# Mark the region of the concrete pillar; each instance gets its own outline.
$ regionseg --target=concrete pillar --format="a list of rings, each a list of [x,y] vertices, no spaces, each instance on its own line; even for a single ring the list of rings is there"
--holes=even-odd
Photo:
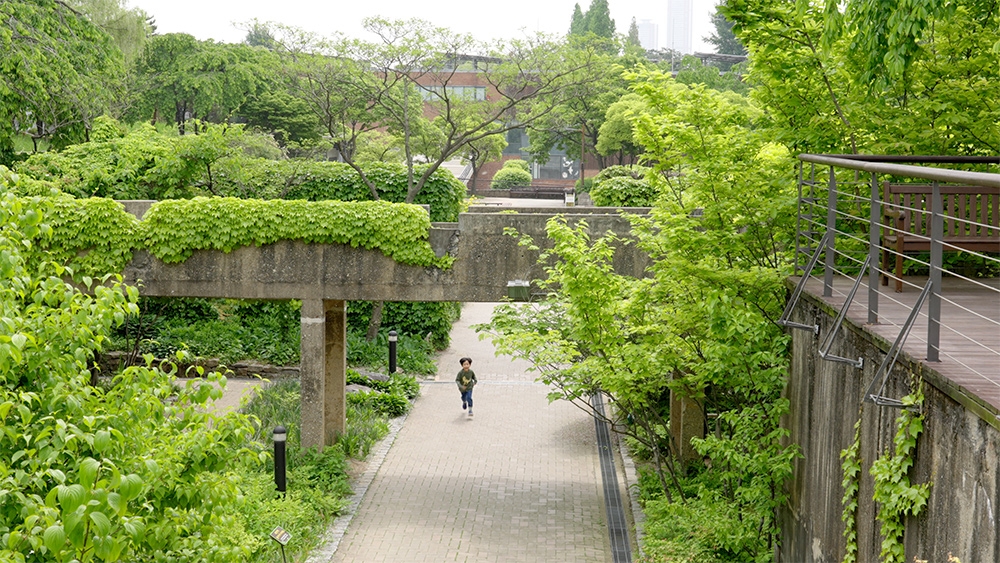
[[[315,447],[319,449],[333,444],[339,434],[344,433],[346,426],[346,302],[337,300],[314,300],[302,300],[301,318],[300,365],[301,393],[301,442],[303,447]]]
[[[325,370],[326,374],[325,397],[325,445],[332,445],[340,435],[346,431],[346,381],[347,329],[346,302],[341,300],[323,300],[326,321],[325,328]]]
[[[670,400],[670,429],[672,438],[678,449],[677,455],[682,464],[701,459],[691,444],[691,437],[704,438],[704,416],[700,403],[671,389]]]

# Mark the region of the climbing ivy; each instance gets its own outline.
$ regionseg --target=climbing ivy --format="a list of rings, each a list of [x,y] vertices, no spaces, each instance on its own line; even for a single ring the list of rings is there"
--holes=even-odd
[[[842,502],[843,506],[842,519],[845,525],[843,534],[846,541],[845,553],[842,563],[856,563],[858,550],[857,539],[857,520],[859,485],[859,478],[861,470],[861,459],[859,454],[861,411],[854,426],[855,433],[853,443],[846,449],[841,452],[843,477],[842,484],[844,491]]]
[[[874,500],[879,503],[876,518],[881,525],[882,543],[880,557],[884,563],[905,563],[905,551],[902,539],[905,529],[903,521],[906,515],[918,516],[926,506],[929,495],[930,482],[912,486],[908,473],[913,464],[913,453],[919,436],[923,429],[923,416],[919,409],[925,399],[918,384],[915,391],[902,399],[903,409],[896,421],[898,427],[894,442],[894,452],[888,452],[873,463],[870,471],[874,479]]]
[[[51,227],[50,236],[39,237],[34,251],[28,254],[28,262],[33,263],[42,258],[52,260],[71,269],[78,278],[82,276],[100,277],[110,273],[119,273],[131,258],[133,249],[138,243],[138,221],[115,201],[101,198],[75,199],[64,196],[36,200],[44,209],[45,223]]]
[[[428,241],[430,221],[426,212],[418,206],[377,201],[368,202],[257,200],[229,198],[196,198],[188,200],[169,200],[154,204],[141,223],[114,200],[100,198],[76,199],[67,196],[18,198],[33,213],[44,215],[48,228],[35,236],[26,257],[29,264],[35,264],[43,257],[71,269],[76,280],[120,272],[131,259],[134,249],[146,249],[166,263],[182,262],[198,249],[211,249],[229,252],[240,246],[261,245],[283,240],[300,240],[307,243],[342,244],[379,251],[400,263],[421,266],[450,267],[453,257],[437,258]]]
[[[227,253],[240,246],[263,245],[282,240],[301,240],[307,243],[344,244],[367,249],[377,249],[400,263],[427,266],[444,266],[449,262],[437,259],[428,241],[430,221],[426,212],[418,206],[375,201],[363,202],[326,201],[247,200],[234,198],[199,198],[188,200],[171,200],[157,203],[147,213],[140,225],[141,244],[155,256],[168,263],[184,261],[194,250],[205,249],[221,250]]]

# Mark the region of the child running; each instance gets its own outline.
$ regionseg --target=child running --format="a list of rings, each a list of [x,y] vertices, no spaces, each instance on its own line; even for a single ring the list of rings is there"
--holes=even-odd
[[[465,357],[460,359],[461,369],[456,377],[456,382],[461,393],[463,410],[468,409],[468,416],[473,417],[473,400],[472,396],[473,388],[477,382],[476,374],[470,369],[472,361],[471,358]]]

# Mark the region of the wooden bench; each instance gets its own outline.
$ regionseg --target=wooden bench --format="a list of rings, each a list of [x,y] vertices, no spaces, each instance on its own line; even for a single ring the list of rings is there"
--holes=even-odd
[[[573,187],[539,186],[533,187],[515,187],[510,189],[510,198],[551,199],[564,199],[566,194],[573,191]]]
[[[895,292],[902,292],[903,254],[909,252],[929,252],[931,246],[932,184],[897,184],[883,182],[882,268],[882,285],[888,285],[890,249],[895,251]],[[943,251],[1000,252],[1000,187],[939,185],[944,217]]]

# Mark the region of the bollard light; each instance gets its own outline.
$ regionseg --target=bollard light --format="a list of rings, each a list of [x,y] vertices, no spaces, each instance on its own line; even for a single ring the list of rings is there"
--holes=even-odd
[[[287,432],[284,426],[276,426],[273,431],[275,476],[275,482],[277,490],[283,494],[286,490],[286,470],[285,449],[287,437]]]
[[[393,330],[388,332],[389,350],[389,374],[391,375],[396,372],[396,366],[397,336],[397,332]]]

